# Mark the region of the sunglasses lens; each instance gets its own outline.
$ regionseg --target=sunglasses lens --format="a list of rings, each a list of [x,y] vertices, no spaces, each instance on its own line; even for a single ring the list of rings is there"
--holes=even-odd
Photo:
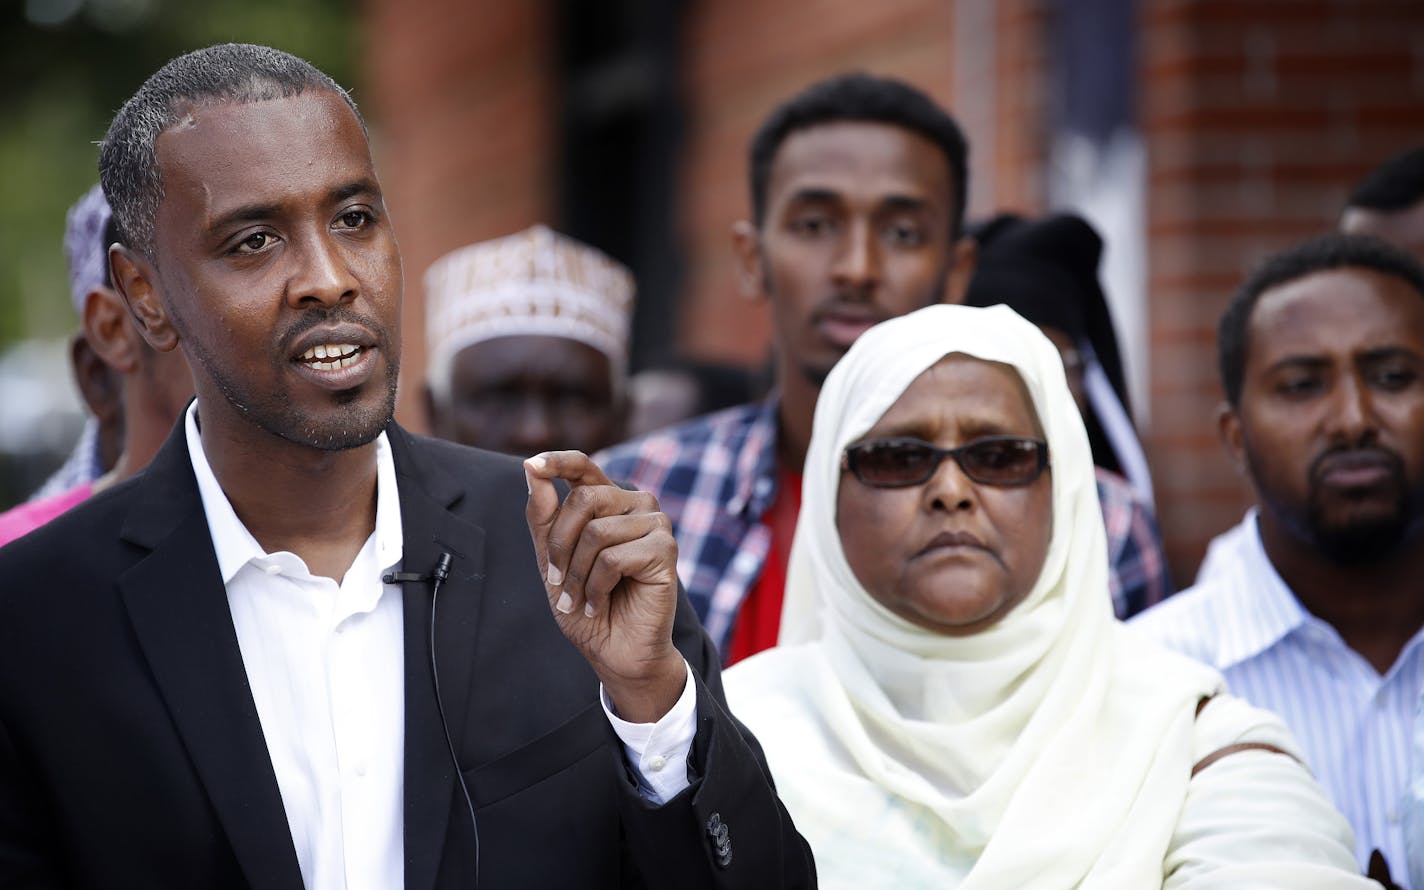
[[[937,463],[935,451],[923,443],[890,440],[867,443],[855,449],[855,468],[857,476],[866,484],[888,486],[917,484],[928,479]]]
[[[1032,481],[1040,473],[1039,444],[1033,440],[1007,438],[978,441],[968,446],[961,452],[961,462],[967,473],[980,481],[997,484],[1014,484]]]

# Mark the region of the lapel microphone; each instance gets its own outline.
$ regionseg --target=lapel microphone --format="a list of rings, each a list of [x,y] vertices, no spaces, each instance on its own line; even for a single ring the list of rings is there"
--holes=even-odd
[[[409,582],[434,582],[436,587],[448,580],[452,557],[449,552],[441,552],[435,565],[429,574],[424,574],[405,572],[389,572],[382,576],[383,583],[390,584]]]

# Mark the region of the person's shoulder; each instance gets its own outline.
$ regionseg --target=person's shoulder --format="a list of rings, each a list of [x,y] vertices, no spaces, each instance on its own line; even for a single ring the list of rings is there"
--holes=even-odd
[[[507,472],[517,470],[522,463],[523,458],[492,451],[406,430],[400,427],[391,427],[387,435],[400,437],[411,452],[436,461],[445,466],[463,466],[484,468],[496,472]]]
[[[702,454],[711,447],[726,447],[736,451],[764,410],[763,403],[753,402],[697,417],[607,448],[594,455],[594,459],[610,476],[634,481],[643,469],[649,466],[667,467],[673,465],[699,462]]]
[[[1258,707],[1235,695],[1223,692],[1212,697],[1199,708],[1194,724],[1194,746],[1197,760],[1225,747],[1241,744],[1267,745],[1284,752],[1298,760],[1302,759],[1298,743],[1280,716],[1269,710]]]
[[[1098,497],[1109,538],[1128,536],[1134,523],[1147,522],[1155,530],[1155,512],[1151,503],[1125,478],[1103,468],[1095,467],[1095,480]]]
[[[20,504],[0,514],[0,547],[25,535],[46,524],[89,497],[92,492],[92,483],[82,483],[60,493],[44,498]]]
[[[1128,620],[1130,626],[1155,634],[1165,633],[1168,628],[1185,620],[1192,621],[1210,614],[1216,602],[1223,595],[1222,582],[1213,580],[1196,584],[1153,606]]]
[[[832,669],[825,662],[821,646],[816,642],[769,648],[724,669],[722,676],[728,701],[734,713],[741,717],[743,713],[757,711],[784,712],[788,704],[804,701],[807,684]]]
[[[774,771],[794,770],[801,758],[835,744],[826,730],[826,723],[845,701],[844,693],[836,690],[836,670],[826,657],[823,645],[815,641],[788,646],[776,646],[735,664],[722,674],[729,711],[756,735]],[[788,776],[778,776],[778,784]]]
[[[1094,471],[1095,482],[1098,489],[1100,498],[1118,500],[1126,502],[1138,502],[1142,500],[1132,485],[1126,478],[1103,467],[1095,466]]]
[[[1216,606],[1223,592],[1217,582],[1199,584],[1178,593],[1132,617],[1127,623],[1132,632],[1152,639],[1164,646],[1210,664],[1215,664],[1214,654],[1219,627],[1219,610]]]
[[[1361,875],[1354,857],[1352,830],[1305,766],[1294,738],[1278,716],[1227,694],[1218,694],[1199,709],[1193,725],[1192,766],[1185,799],[1163,863],[1164,890],[1195,886],[1261,886],[1264,875],[1272,886],[1350,888],[1379,886]]]
[[[126,519],[134,506],[139,476],[99,493],[92,495],[20,537],[0,547],[0,598],[0,602],[22,601],[57,590],[65,590],[67,600],[93,587],[105,572],[113,573],[120,560],[120,551],[125,547],[121,534]],[[54,596],[43,596],[43,601],[54,601]]]
[[[393,447],[397,477],[414,478],[429,490],[443,475],[466,489],[473,489],[482,494],[512,495],[522,499],[528,494],[523,468],[523,458],[491,451],[412,432],[393,425],[386,430]]]

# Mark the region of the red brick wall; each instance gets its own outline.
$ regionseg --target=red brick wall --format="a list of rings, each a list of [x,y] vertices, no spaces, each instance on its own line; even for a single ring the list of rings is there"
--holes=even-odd
[[[684,346],[695,354],[755,364],[764,359],[770,340],[770,316],[764,305],[741,303],[732,285],[729,228],[733,221],[750,216],[747,180],[747,146],[760,120],[781,100],[815,80],[848,68],[912,78],[937,99],[948,102],[952,88],[952,62],[946,49],[953,25],[948,4],[911,0],[866,3],[825,0],[791,4],[768,4],[752,0],[726,0],[696,4],[686,25],[684,72],[690,122],[682,171],[683,193],[681,224],[687,256],[687,278],[681,305],[680,333]]]
[[[395,217],[405,265],[406,291],[403,342],[403,368],[398,417],[414,429],[426,428],[417,387],[424,368],[423,272],[435,258],[456,247],[505,234],[551,218],[555,203],[555,84],[551,18],[544,2],[503,3],[492,0],[385,0],[367,4],[365,43],[370,57],[357,99],[375,123],[374,148],[388,203]]]
[[[1215,368],[1215,324],[1234,287],[1258,259],[1295,241],[1333,226],[1350,185],[1375,163],[1424,138],[1424,4],[1379,0],[1195,0],[1146,0],[1142,5],[1142,117],[1148,148],[1149,278],[1152,427],[1149,445],[1169,558],[1179,582],[1188,583],[1210,537],[1238,520],[1252,496],[1225,459],[1216,437],[1214,417],[1221,393]]]

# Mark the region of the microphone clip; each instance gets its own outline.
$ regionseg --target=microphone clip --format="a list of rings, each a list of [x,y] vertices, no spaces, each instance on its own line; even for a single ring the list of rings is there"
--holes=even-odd
[[[382,576],[383,583],[388,584],[404,583],[408,582],[423,583],[434,581],[438,584],[448,580],[452,557],[449,552],[442,552],[439,556],[436,563],[429,574],[425,574],[406,572],[389,572]]]
[[[425,582],[430,580],[432,576],[425,574],[402,572],[388,572],[381,577],[384,584],[392,584],[410,582]]]

